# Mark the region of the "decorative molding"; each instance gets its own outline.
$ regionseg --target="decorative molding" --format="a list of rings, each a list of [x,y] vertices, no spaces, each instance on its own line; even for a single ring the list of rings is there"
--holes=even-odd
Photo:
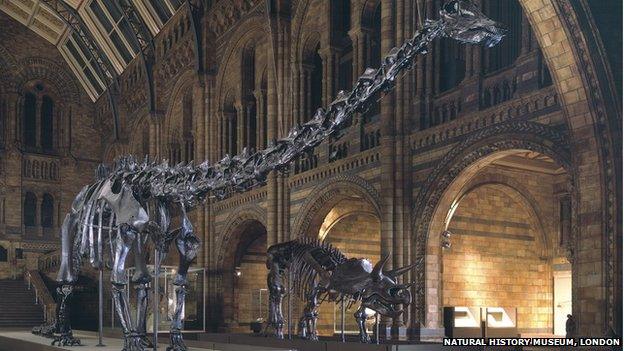
[[[381,217],[381,197],[376,188],[366,180],[358,176],[354,175],[343,174],[328,179],[315,187],[312,192],[313,196],[306,201],[295,220],[293,226],[294,237],[304,236],[308,232],[310,224],[321,208],[331,200],[335,198],[341,193],[352,191],[364,196],[367,201],[372,204],[378,216]]]
[[[416,257],[416,262],[421,262],[417,270],[424,273],[426,251],[430,224],[436,209],[444,193],[458,176],[471,165],[483,158],[498,152],[510,150],[528,150],[538,152],[550,157],[563,166],[566,171],[575,178],[575,172],[570,161],[569,142],[565,136],[548,126],[532,122],[505,122],[478,131],[471,134],[447,153],[437,164],[424,183],[415,200],[412,210],[413,229],[411,242],[415,243],[414,253]],[[415,296],[414,308],[417,312],[416,317],[424,320],[426,309],[425,302],[424,289],[420,289]],[[420,282],[420,286],[425,287],[424,274]]]
[[[260,222],[266,229],[266,221],[267,214],[266,210],[255,204],[249,204],[238,209],[231,214],[221,228],[216,231],[217,235],[215,239],[216,246],[219,250],[215,252],[218,256],[217,264],[223,270],[226,255],[237,248],[230,247],[231,242],[237,228],[246,221],[254,220]]]
[[[565,23],[566,34],[571,38],[570,42],[575,52],[575,57],[583,69],[579,69],[590,105],[590,110],[593,116],[593,128],[599,152],[599,160],[603,169],[601,173],[602,225],[602,230],[604,237],[603,253],[605,297],[605,319],[603,327],[605,335],[612,331],[621,332],[622,326],[615,322],[617,318],[621,321],[621,317],[616,317],[622,311],[616,312],[617,304],[621,310],[621,280],[618,284],[618,270],[615,265],[622,260],[620,246],[617,242],[617,237],[622,235],[618,220],[621,210],[618,206],[623,200],[617,196],[622,193],[616,182],[621,176],[621,157],[616,157],[617,150],[621,150],[621,143],[616,141],[621,135],[622,124],[620,111],[616,108],[616,114],[608,118],[603,94],[602,85],[610,82],[600,83],[592,57],[596,53],[591,53],[585,40],[584,32],[578,21],[575,10],[571,2],[560,2],[554,1],[556,8]],[[613,125],[610,124],[610,119],[614,120]]]

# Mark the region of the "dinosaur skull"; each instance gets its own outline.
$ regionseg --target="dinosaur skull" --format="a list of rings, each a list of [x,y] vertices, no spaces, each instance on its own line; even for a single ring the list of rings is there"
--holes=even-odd
[[[483,14],[476,5],[468,0],[452,0],[444,5],[440,13],[440,17],[446,25],[444,35],[464,43],[474,44],[478,44],[482,43],[488,47],[492,47],[500,42],[506,32],[502,25],[490,19]]]
[[[388,260],[389,256],[387,256],[377,263],[370,274],[372,278],[362,292],[362,305],[365,307],[375,311],[382,315],[394,318],[401,314],[403,311],[400,305],[407,305],[411,303],[411,294],[409,289],[412,284],[397,284],[396,277],[406,272],[414,266],[412,265],[389,271],[384,271],[383,268]]]

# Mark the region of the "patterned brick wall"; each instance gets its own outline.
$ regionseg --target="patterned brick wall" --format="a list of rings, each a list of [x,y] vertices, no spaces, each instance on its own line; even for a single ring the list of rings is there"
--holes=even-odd
[[[348,257],[367,258],[374,264],[380,259],[380,223],[378,218],[370,214],[358,213],[344,215],[344,212],[340,219],[332,225],[324,239],[341,250]],[[340,306],[329,302],[322,304],[319,310],[318,330],[320,335],[333,335],[335,317],[336,328],[340,329]],[[355,306],[345,312],[346,331],[357,331],[353,315],[357,306]],[[351,206],[345,207],[361,207],[361,204],[352,201]],[[330,211],[326,219],[333,217],[337,213]],[[337,310],[334,317],[334,309]]]
[[[517,326],[525,332],[548,332],[552,326],[552,274],[548,260],[540,257],[541,240],[531,224],[530,215],[524,205],[489,184],[473,190],[463,198],[451,221],[449,229],[452,233],[452,248],[443,254],[443,302],[445,306],[518,307]]]
[[[252,242],[247,249],[240,262],[240,276],[235,277],[236,296],[238,305],[237,314],[238,326],[234,329],[239,332],[249,332],[249,323],[260,317],[266,318],[267,306],[268,301],[266,288],[266,277],[268,273],[265,263],[266,259],[266,234]]]

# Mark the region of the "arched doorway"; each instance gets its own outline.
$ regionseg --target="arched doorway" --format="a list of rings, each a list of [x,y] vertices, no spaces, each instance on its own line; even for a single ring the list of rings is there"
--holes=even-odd
[[[427,298],[429,307],[439,304],[438,311],[445,307],[504,307],[518,329],[518,333],[525,335],[550,334],[565,335],[566,315],[571,313],[572,291],[571,279],[572,267],[568,257],[572,246],[571,231],[572,199],[571,178],[565,168],[550,157],[538,152],[518,149],[496,152],[478,160],[459,173],[446,190],[432,217],[427,246],[427,284],[429,288]],[[446,322],[439,314],[440,326]]]
[[[229,332],[242,333],[250,333],[250,324],[259,319],[266,320],[266,313],[268,309],[268,296],[266,284],[267,271],[266,266],[266,257],[267,235],[266,227],[260,221],[253,219],[246,219],[241,222],[229,233],[232,243],[226,248],[228,257],[224,262],[223,273],[224,300],[223,307],[225,327]]]

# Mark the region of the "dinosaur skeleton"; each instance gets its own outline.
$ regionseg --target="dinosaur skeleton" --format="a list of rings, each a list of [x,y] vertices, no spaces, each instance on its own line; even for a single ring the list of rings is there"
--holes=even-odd
[[[503,33],[498,24],[484,16],[473,4],[466,0],[454,0],[443,6],[438,21],[427,21],[421,29],[401,46],[391,50],[378,69],[367,68],[350,92],[340,91],[334,101],[325,109],[318,109],[312,119],[301,125],[294,126],[285,138],[272,142],[266,150],[257,151],[243,150],[241,154],[232,157],[228,155],[212,166],[207,163],[170,165],[165,161],[158,163],[148,159],[139,162],[129,155],[118,159],[111,169],[101,164],[96,171],[96,182],[84,187],[76,197],[62,225],[62,261],[57,280],[63,285],[63,307],[56,319],[57,343],[64,345],[76,344],[69,325],[67,300],[76,281],[83,257],[88,257],[92,266],[101,269],[106,266],[104,253],[108,248],[112,269],[111,277],[113,301],[124,333],[124,351],[144,350],[150,343],[146,336],[146,316],[148,289],[151,278],[146,263],[146,247],[151,240],[160,256],[165,254],[173,241],[180,254],[180,262],[175,279],[177,307],[171,325],[169,350],[176,351],[186,350],[180,330],[182,326],[181,309],[184,303],[187,271],[197,252],[200,244],[186,213],[205,202],[209,195],[221,199],[235,192],[242,192],[262,184],[271,170],[285,171],[293,160],[311,151],[330,136],[337,138],[350,123],[355,113],[365,112],[378,92],[387,93],[392,89],[399,74],[412,66],[416,55],[426,53],[428,44],[437,37],[450,37],[465,43],[484,43],[491,47],[501,40]],[[131,249],[134,253],[135,273],[131,280],[138,287],[137,320],[132,320],[126,295],[125,264]],[[392,314],[392,309],[371,303],[367,305],[379,312]],[[331,280],[335,276],[321,270],[316,270],[322,281]],[[181,216],[180,228],[172,228],[172,218],[175,214]],[[313,317],[307,320],[309,334],[316,335]],[[280,309],[274,309],[274,323],[283,323]],[[272,292],[273,306],[281,301],[280,292]],[[271,272],[268,279],[279,279],[279,270]],[[269,284],[272,288],[280,290],[280,284]],[[406,304],[408,295],[403,295],[401,302]],[[360,271],[369,269],[360,265]],[[314,314],[313,304],[309,312]],[[346,260],[341,267],[352,261]]]
[[[306,304],[299,322],[299,335],[304,339],[318,340],[316,325],[318,315],[317,310],[322,301],[348,302],[350,308],[356,301],[361,303],[354,314],[359,330],[360,342],[371,342],[365,328],[366,308],[392,318],[399,316],[404,311],[400,308],[411,303],[411,293],[409,289],[414,284],[398,284],[396,278],[421,263],[420,262],[389,271],[382,270],[389,258],[388,255],[374,266],[366,259],[347,258],[337,249],[326,243],[308,238],[273,245],[268,250],[267,257],[269,301],[269,325],[275,328],[275,335],[279,338],[283,338],[283,318],[281,310],[281,303],[286,289],[283,284],[285,273],[288,269],[292,291],[305,300]]]

